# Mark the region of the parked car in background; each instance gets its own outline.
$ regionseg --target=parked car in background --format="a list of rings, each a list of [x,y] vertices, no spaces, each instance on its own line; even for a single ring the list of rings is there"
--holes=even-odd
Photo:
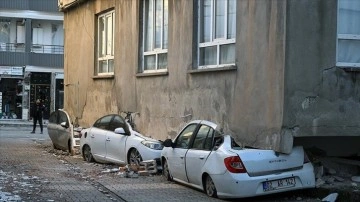
[[[223,134],[216,124],[205,120],[196,120],[187,124],[174,140],[168,139],[164,141],[164,148],[161,155],[163,174],[169,181],[173,180],[205,191],[208,196],[226,198],[239,198],[270,194],[287,191],[315,187],[315,178],[313,165],[309,160],[302,147],[298,146],[293,148],[291,154],[281,154],[271,150],[265,150],[242,147],[229,135]]]
[[[163,147],[162,142],[145,136],[134,130],[129,123],[121,116],[117,114],[111,114],[100,118],[89,128],[81,130],[80,149],[84,160],[90,162],[95,161],[103,163],[128,164],[138,164],[142,161],[149,160],[156,160],[160,168],[160,155]]]
[[[48,133],[51,140],[55,149],[59,149],[67,151],[72,155],[74,155],[76,149],[79,149],[80,143],[80,133],[81,129],[79,129],[72,124],[70,117],[67,112],[61,109],[58,109],[50,114],[50,115],[47,126]]]

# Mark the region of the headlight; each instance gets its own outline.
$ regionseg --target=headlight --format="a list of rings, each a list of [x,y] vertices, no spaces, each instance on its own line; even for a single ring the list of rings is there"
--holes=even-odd
[[[151,149],[157,150],[161,150],[163,149],[163,145],[162,144],[158,142],[146,141],[142,141],[141,143],[147,147]]]

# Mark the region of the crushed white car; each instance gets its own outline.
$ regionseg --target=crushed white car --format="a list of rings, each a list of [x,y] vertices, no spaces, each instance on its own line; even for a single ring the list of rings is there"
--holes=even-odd
[[[67,112],[61,109],[60,109],[53,111],[50,115],[47,126],[48,134],[52,142],[55,149],[60,149],[65,151],[69,151],[70,155],[74,155],[79,148],[80,146],[80,134],[81,128],[75,127],[72,122]]]
[[[117,114],[111,114],[100,118],[94,123],[92,127],[81,130],[80,146],[80,150],[84,159],[89,162],[95,161],[102,163],[127,164],[138,164],[142,161],[151,160],[155,160],[160,167],[160,157],[163,146],[162,142],[145,136],[135,131],[127,121],[121,116]]]
[[[216,124],[203,120],[196,120],[187,124],[174,140],[168,139],[164,141],[164,148],[161,155],[163,173],[167,180],[173,180],[205,191],[208,196],[223,198],[240,198],[271,194],[293,190],[309,188],[315,187],[315,180],[314,169],[302,147],[298,146],[294,147],[290,154],[281,154],[271,150],[265,150],[249,148],[239,146],[231,136],[223,134]]]

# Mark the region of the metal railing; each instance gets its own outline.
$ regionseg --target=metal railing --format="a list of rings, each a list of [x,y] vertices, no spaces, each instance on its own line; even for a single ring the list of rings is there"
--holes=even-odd
[[[36,44],[32,44],[31,47],[30,52],[37,53],[57,54],[64,54],[64,46],[58,45],[54,45]],[[25,52],[25,44],[23,43],[0,43],[0,51],[9,52]]]

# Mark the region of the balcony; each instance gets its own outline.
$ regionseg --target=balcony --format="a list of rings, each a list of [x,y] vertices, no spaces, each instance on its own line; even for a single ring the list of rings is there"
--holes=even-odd
[[[29,52],[26,52],[25,44],[21,43],[0,43],[0,61],[2,61],[2,64],[18,66],[23,66],[28,65],[50,67],[63,67],[64,47],[59,45],[57,45],[31,44]]]

